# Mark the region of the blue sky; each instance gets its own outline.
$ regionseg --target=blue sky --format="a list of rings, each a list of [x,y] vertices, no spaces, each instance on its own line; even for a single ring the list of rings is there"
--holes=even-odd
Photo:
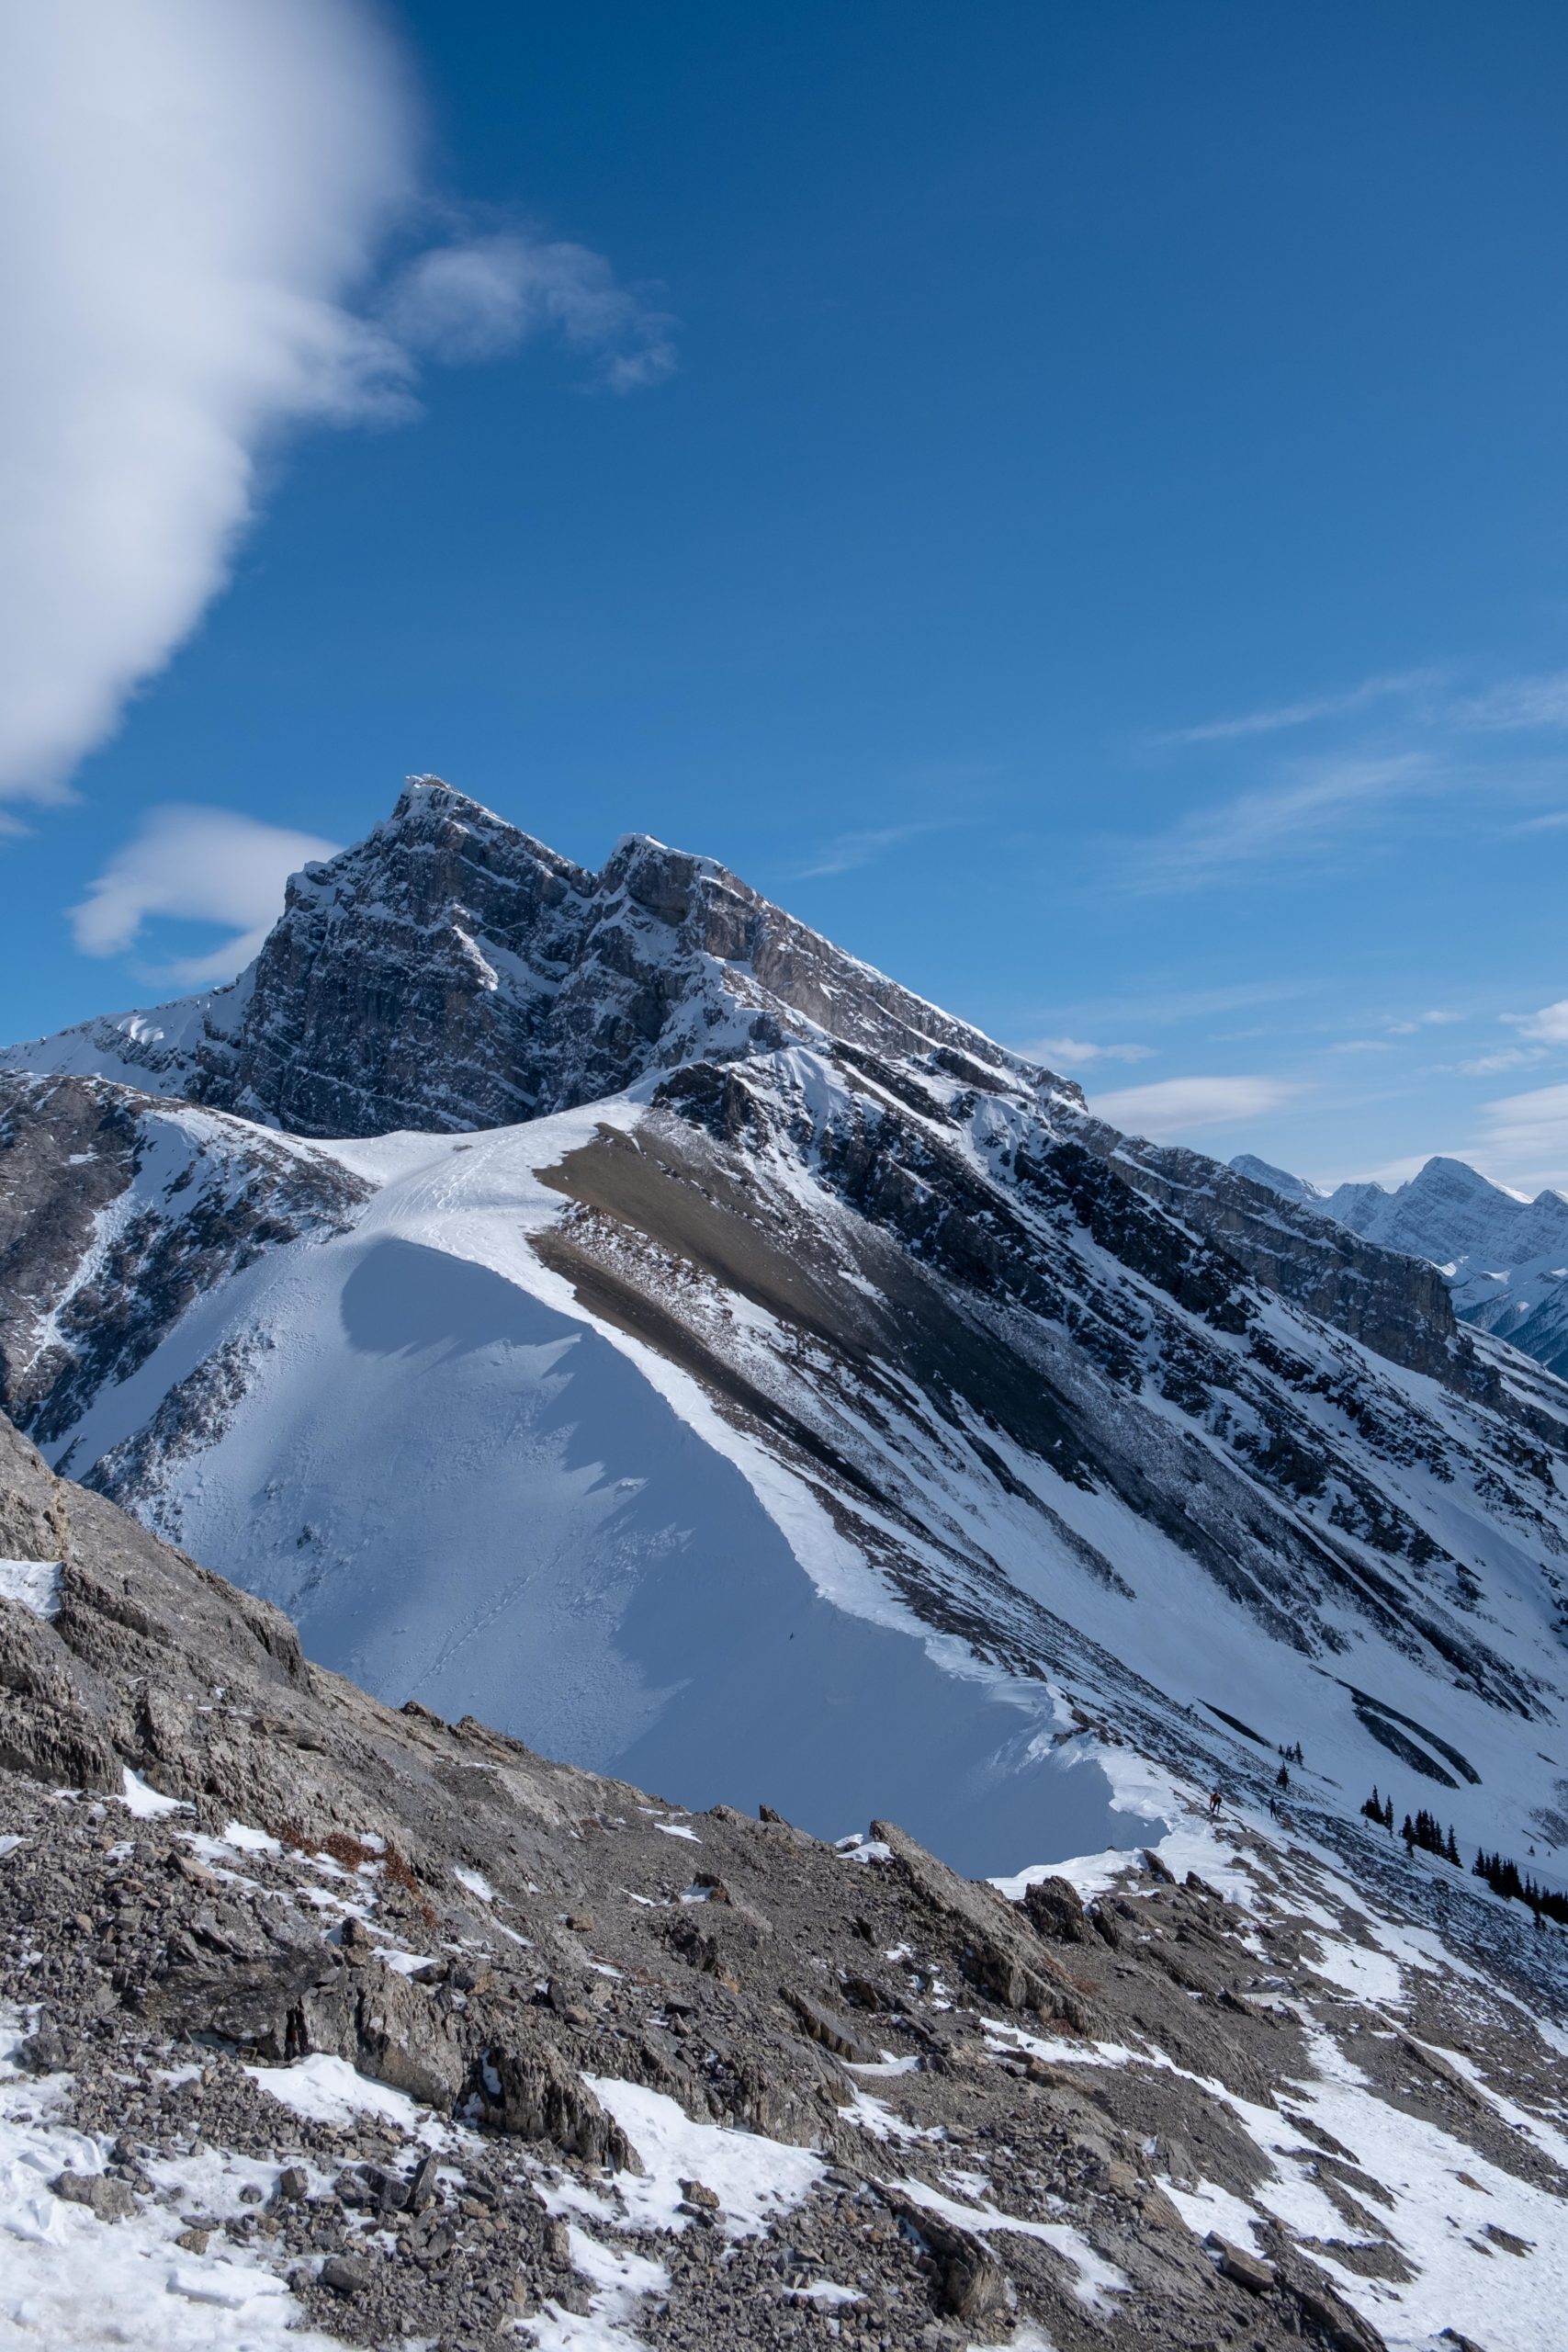
[[[0,585],[26,622],[0,683],[27,722],[0,736],[7,922],[0,1032],[22,1036],[231,966],[302,841],[348,842],[388,810],[405,772],[434,771],[588,864],[633,829],[705,851],[921,992],[1068,1069],[1121,1123],[1337,1180],[1458,1150],[1521,1187],[1568,1182],[1568,639],[1566,16],[1550,6],[954,5],[735,6],[411,0],[370,13],[333,0],[125,0],[105,56],[46,29],[107,24],[108,0],[64,0],[6,31],[13,192],[4,278],[37,365],[1,420],[25,509]],[[216,135],[169,152],[167,83]],[[99,74],[130,129],[106,155]]]

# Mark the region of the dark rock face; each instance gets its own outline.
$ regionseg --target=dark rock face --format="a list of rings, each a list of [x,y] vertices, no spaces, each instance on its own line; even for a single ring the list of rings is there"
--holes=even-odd
[[[243,1270],[269,1248],[341,1229],[368,1190],[335,1162],[285,1148],[253,1128],[209,1115],[180,1116],[154,1100],[93,1079],[0,1076],[0,1407],[45,1442],[66,1431],[106,1383],[129,1377],[197,1297],[224,1277]]]
[[[439,787],[419,785],[405,793],[392,819],[356,848],[290,879],[284,912],[259,956],[250,1004],[230,1051],[204,1069],[198,1095],[305,1135],[369,1135],[406,1126],[494,1125],[531,1115],[538,1106],[551,1013],[581,943],[594,877]]]
[[[1205,1234],[1262,1286],[1348,1333],[1379,1353],[1492,1404],[1498,1397],[1498,1379],[1459,1330],[1447,1284],[1435,1266],[1373,1243],[1232,1169],[1195,1152],[1121,1136],[1100,1127],[1094,1136],[1133,1183],[1185,1223]]]
[[[932,1125],[866,1075],[814,1125],[755,1064],[688,1067],[661,1091],[633,1142],[605,1131],[545,1177],[585,1212],[536,1245],[589,1308],[696,1371],[744,1423],[820,1463],[867,1548],[917,1615],[1026,1670],[1115,1676],[1077,1633],[984,1563],[968,1589],[932,1568],[934,1525],[909,1503],[897,1446],[842,1452],[843,1406],[897,1429],[917,1391],[926,1401],[919,1442],[929,1462],[959,1461],[952,1419],[956,1397],[989,1429],[1084,1489],[1105,1487],[1201,1563],[1220,1590],[1294,1649],[1329,1657],[1353,1621],[1409,1656],[1416,1645],[1509,1713],[1534,1713],[1542,1695],[1450,1609],[1463,1575],[1378,1475],[1382,1464],[1416,1464],[1437,1479],[1498,1477],[1491,1464],[1468,1464],[1453,1432],[1419,1415],[1341,1340],[1331,1371],[1282,1347],[1235,1260],[1151,1202],[1114,1160],[1029,1126],[1000,1153],[993,1149],[989,1095]],[[797,1217],[761,1213],[756,1172],[782,1149],[784,1128],[859,1222],[818,1232]],[[768,1379],[756,1349],[737,1363],[714,1342],[722,1328],[694,1283],[671,1299],[671,1261],[700,1271],[714,1300],[743,1296],[795,1338],[786,1378]],[[1506,1423],[1490,1419],[1544,1555],[1555,1559],[1551,1454]],[[1118,1567],[1031,1493],[1043,1534],[1112,1590],[1126,1589]],[[1201,1465],[1159,1414],[1129,1409],[1150,1393],[1176,1405],[1212,1438]],[[1320,1402],[1352,1419],[1353,1442],[1334,1442],[1314,1414]],[[863,1500],[905,1540],[881,1551]],[[861,1279],[852,1291],[836,1277],[848,1251]],[[1138,1281],[1102,1278],[1107,1261]],[[1117,1708],[1141,1704],[1123,1686]]]
[[[0,1057],[0,1068],[83,1069],[106,1053],[119,1076],[145,1069],[149,1085],[306,1136],[362,1137],[403,1128],[458,1130],[507,1124],[598,1099],[695,1056],[727,1057],[777,1046],[793,1022],[886,1055],[941,1047],[987,1080],[1045,1079],[983,1037],[833,947],[711,861],[629,836],[597,874],[575,865],[434,777],[411,781],[390,819],[358,845],[291,878],[284,910],[253,968],[230,989],[153,1013],[102,1022]],[[1070,1081],[1049,1080],[1051,1092],[1081,1102]]]

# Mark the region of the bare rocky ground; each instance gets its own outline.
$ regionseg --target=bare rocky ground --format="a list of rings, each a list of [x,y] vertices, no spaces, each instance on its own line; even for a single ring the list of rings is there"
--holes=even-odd
[[[958,1878],[886,1823],[847,1849],[726,1806],[690,1816],[627,1786],[549,1763],[478,1724],[390,1710],[304,1660],[288,1622],[152,1538],[104,1498],[56,1479],[24,1439],[0,1422],[0,1554],[18,1598],[0,1599],[0,1996],[15,2030],[0,2087],[4,2131],[83,2133],[50,2193],[139,2247],[171,2299],[241,2307],[251,2277],[287,2278],[299,2327],[363,2346],[710,2347],[838,2345],[908,2352],[1008,2342],[1060,2352],[1430,2345],[1523,2352],[1555,2342],[1568,2228],[1560,2047],[1530,2021],[1550,1975],[1538,1948],[1512,1984],[1495,1932],[1486,1971],[1466,1967],[1382,1897],[1371,1911],[1325,1857],[1231,1823],[1174,1838],[1083,1900],[1066,1879],[1044,1878],[1019,1903]],[[0,2342],[64,2342],[7,2307],[0,2282]]]

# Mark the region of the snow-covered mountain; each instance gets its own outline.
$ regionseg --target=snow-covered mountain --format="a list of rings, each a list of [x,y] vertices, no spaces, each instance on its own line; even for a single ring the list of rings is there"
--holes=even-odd
[[[1267,1795],[1284,1744],[1304,1746],[1292,1796],[1331,1833],[1376,1781],[1509,1851],[1568,1847],[1563,1593],[1568,1554],[1568,1388],[1454,1317],[1442,1275],[1201,1157],[1122,1137],[1089,1116],[1078,1091],[839,952],[714,865],[637,838],[589,875],[428,778],[364,844],[299,877],[257,964],[230,990],[9,1050],[0,1100],[0,1403],[66,1468],[299,1620],[309,1652],[391,1698],[482,1716],[546,1750],[695,1803],[761,1797],[825,1831],[888,1812],[967,1869],[997,1870],[1149,1836],[1145,1816],[1118,1811],[1116,1751]]]
[[[1231,1161],[1232,1169],[1299,1205],[1314,1208],[1382,1248],[1407,1252],[1437,1264],[1450,1286],[1456,1312],[1463,1320],[1497,1334],[1554,1372],[1568,1373],[1568,1195],[1547,1189],[1532,1199],[1497,1185],[1461,1160],[1435,1156],[1409,1181],[1393,1190],[1373,1182],[1344,1183],[1330,1192],[1246,1155]]]

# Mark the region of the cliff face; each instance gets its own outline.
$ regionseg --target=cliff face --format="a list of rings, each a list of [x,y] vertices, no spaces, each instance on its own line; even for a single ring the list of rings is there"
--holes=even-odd
[[[1367,1240],[1323,1215],[1281,1196],[1266,1184],[1200,1154],[1099,1130],[1096,1138],[1137,1188],[1212,1239],[1264,1287],[1356,1338],[1377,1353],[1493,1404],[1502,1395],[1496,1374],[1460,1330],[1448,1285],[1435,1264]]]
[[[200,1299],[254,1265],[266,1251],[303,1238],[344,1231],[369,1188],[339,1164],[217,1114],[166,1102],[96,1079],[0,1079],[0,1405],[45,1442],[57,1441],[86,1414],[100,1391],[124,1384]]]
[[[220,1107],[300,1135],[363,1137],[402,1128],[462,1130],[512,1123],[615,1094],[648,1074],[695,1058],[729,1058],[824,1035],[886,1056],[944,1047],[1027,1087],[1081,1104],[1076,1085],[1049,1077],[831,945],[715,864],[638,836],[624,840],[598,874],[577,866],[434,778],[409,785],[390,819],[359,844],[289,880],[285,909],[255,963],[232,988],[0,1053],[0,1069],[97,1073]]]

